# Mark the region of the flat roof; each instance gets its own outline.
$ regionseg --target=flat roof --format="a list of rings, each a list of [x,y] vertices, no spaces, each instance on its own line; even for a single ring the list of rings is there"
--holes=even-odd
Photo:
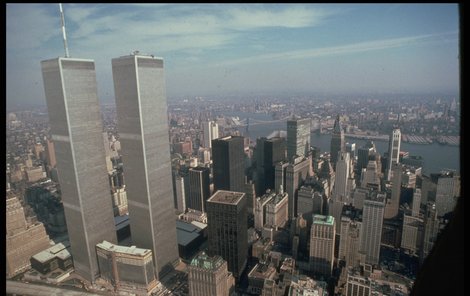
[[[134,255],[140,256],[144,256],[151,252],[151,250],[149,249],[138,248],[135,246],[128,247],[126,246],[121,246],[113,244],[105,240],[101,243],[98,243],[96,246],[100,248],[105,250],[114,252],[119,253]]]
[[[176,224],[177,234],[177,241],[179,245],[185,246],[192,242],[194,240],[199,237],[202,229],[195,225],[191,223],[189,223],[179,220],[178,219]]]
[[[219,190],[211,196],[208,200],[208,202],[220,203],[229,204],[233,204],[235,205],[239,203],[239,202],[245,194],[245,193],[240,192],[221,190]]]
[[[44,263],[56,257],[57,257],[63,260],[68,258],[72,255],[71,254],[68,248],[70,247],[70,243],[67,241],[63,242],[65,243],[59,243],[51,247],[32,256],[34,259],[42,263]]]
[[[313,216],[313,224],[319,224],[328,225],[332,226],[334,223],[334,217],[332,216],[314,215]]]

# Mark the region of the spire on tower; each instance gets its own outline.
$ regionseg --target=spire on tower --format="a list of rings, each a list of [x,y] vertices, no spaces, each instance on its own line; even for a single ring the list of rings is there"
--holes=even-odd
[[[62,5],[60,2],[59,4],[61,19],[61,24],[63,39],[64,46],[65,52],[65,56],[66,58],[70,57],[69,55],[67,41],[66,37],[65,24],[65,20]]]

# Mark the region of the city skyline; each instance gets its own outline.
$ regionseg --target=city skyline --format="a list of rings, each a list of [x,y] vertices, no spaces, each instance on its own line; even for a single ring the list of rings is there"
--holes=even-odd
[[[178,5],[162,4],[64,4],[64,11],[70,55],[74,57],[86,56],[95,59],[98,85],[98,96],[101,102],[114,102],[110,59],[136,50],[165,58],[167,69],[166,79],[169,97],[215,95],[305,92],[332,94],[367,92],[372,93],[430,93],[459,93],[459,24],[458,5],[452,4],[359,5],[275,4],[261,5],[217,4]],[[41,83],[39,60],[64,55],[58,4],[7,4],[7,105],[31,103],[45,104]]]

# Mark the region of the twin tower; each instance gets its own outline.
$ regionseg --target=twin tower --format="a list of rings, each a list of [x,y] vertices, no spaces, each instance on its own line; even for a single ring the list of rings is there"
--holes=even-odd
[[[59,180],[73,259],[76,272],[92,283],[99,275],[99,270],[95,246],[105,240],[116,244],[117,240],[105,160],[105,153],[102,138],[103,129],[98,97],[94,60],[59,57],[41,62],[45,93],[49,116],[52,137],[55,147]],[[167,113],[163,59],[144,55],[133,54],[112,59],[112,66],[119,133],[126,173],[126,185],[131,232],[133,244],[140,248],[151,249],[157,277],[167,273],[179,259],[173,203]]]

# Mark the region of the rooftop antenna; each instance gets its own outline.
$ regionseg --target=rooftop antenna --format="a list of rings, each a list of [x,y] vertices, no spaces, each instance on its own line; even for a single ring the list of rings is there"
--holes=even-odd
[[[61,23],[63,38],[64,47],[65,51],[65,57],[68,58],[70,57],[69,54],[67,42],[66,36],[65,25],[64,13],[63,12],[62,3],[59,3],[60,12],[61,18]]]

